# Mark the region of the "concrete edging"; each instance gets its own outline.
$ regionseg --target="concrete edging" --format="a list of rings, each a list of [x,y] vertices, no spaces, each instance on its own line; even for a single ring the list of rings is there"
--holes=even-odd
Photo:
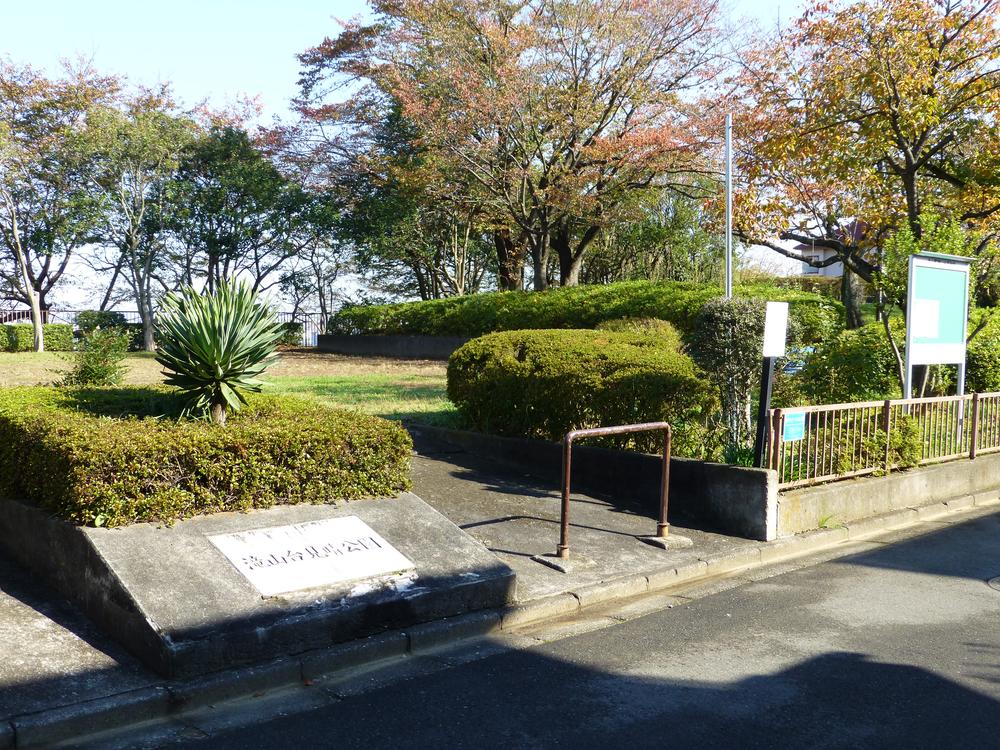
[[[472,338],[460,336],[394,335],[376,335],[360,334],[356,335],[320,334],[317,338],[317,351],[357,356],[377,356],[410,359],[449,360],[450,354]]]
[[[819,529],[735,552],[730,552],[640,574],[631,574],[499,609],[481,611],[431,622],[261,664],[217,673],[182,683],[165,683],[33,714],[10,717],[0,720],[0,750],[40,746],[93,732],[95,717],[100,730],[123,729],[138,722],[175,717],[186,711],[271,690],[310,683],[352,669],[429,653],[448,645],[500,633],[508,634],[619,600],[665,592],[743,570],[752,569],[826,550],[846,542],[855,541],[973,509],[1000,505],[1000,491],[961,496],[927,506],[908,508],[835,528]]]

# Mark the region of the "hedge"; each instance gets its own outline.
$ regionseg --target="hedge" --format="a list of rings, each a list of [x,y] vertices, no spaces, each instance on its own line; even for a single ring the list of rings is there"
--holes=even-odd
[[[10,338],[7,329],[7,325],[0,325],[0,351],[8,351],[11,349],[10,342]]]
[[[968,392],[1000,392],[1000,315],[991,311],[989,321],[968,345],[967,354],[966,388]]]
[[[286,346],[301,346],[304,328],[303,323],[291,321],[282,323],[283,335],[279,343]]]
[[[495,331],[551,328],[590,329],[603,321],[620,318],[657,318],[669,321],[685,335],[691,334],[697,314],[709,299],[720,296],[719,287],[686,282],[656,283],[637,281],[603,285],[554,288],[543,292],[496,292],[435,300],[387,305],[345,307],[330,319],[327,332],[334,334],[388,334],[478,336]],[[736,287],[736,295],[790,302],[792,317],[799,321],[804,342],[818,342],[836,334],[842,326],[843,307],[840,303],[816,294],[755,284]]]
[[[51,323],[43,325],[43,334],[45,349],[49,351],[73,351],[73,327],[68,324],[61,324]],[[15,324],[5,326],[7,337],[7,350],[15,352],[33,351],[34,345],[34,333],[32,324]]]
[[[126,316],[122,313],[117,311],[101,310],[85,310],[78,313],[76,317],[76,324],[80,331],[85,334],[90,332],[97,328],[125,328],[128,324]]]
[[[176,391],[163,388],[73,389],[35,387],[0,390],[0,494],[29,501],[75,524],[115,526],[142,521],[168,522],[195,514],[265,508],[276,504],[319,503],[395,494],[409,487],[408,472],[411,440],[398,423],[287,397],[256,396],[222,428],[201,420],[177,418],[184,400]]]
[[[670,340],[656,335],[589,330],[524,330],[489,334],[466,343],[452,354],[447,370],[448,395],[470,427],[506,436],[560,440],[568,430],[667,419],[676,430],[675,453],[701,457],[712,449],[705,437],[704,420],[715,404],[706,379],[689,358],[668,344]],[[653,451],[661,444],[659,436],[651,435],[610,441]]]

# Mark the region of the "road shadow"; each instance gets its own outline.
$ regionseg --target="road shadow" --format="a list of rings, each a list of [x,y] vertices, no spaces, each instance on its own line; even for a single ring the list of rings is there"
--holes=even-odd
[[[877,661],[858,653],[834,652],[819,655],[777,672],[723,683],[633,676],[580,665],[569,658],[556,658],[528,650],[502,654],[343,700],[319,710],[221,735],[196,746],[222,748],[253,746],[275,748],[324,747],[335,736],[337,748],[573,748],[577,750],[619,748],[767,748],[996,748],[1000,730],[1000,701],[923,668]],[[687,664],[687,671],[697,671],[697,664]]]

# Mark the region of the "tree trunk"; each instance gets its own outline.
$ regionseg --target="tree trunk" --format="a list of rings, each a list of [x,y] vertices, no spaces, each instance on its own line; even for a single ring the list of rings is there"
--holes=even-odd
[[[143,332],[143,350],[149,352],[155,351],[156,347],[155,342],[155,321],[150,296],[147,289],[144,301],[142,318]]]
[[[493,236],[497,262],[497,274],[498,288],[502,291],[518,291],[523,288],[524,274],[523,254],[514,241],[509,229],[495,230]]]
[[[548,286],[547,268],[550,250],[549,239],[547,231],[540,231],[531,242],[531,248],[533,271],[533,287],[535,291],[544,291]]]
[[[225,426],[227,417],[226,406],[220,395],[216,395],[213,399],[210,408],[210,415],[212,423],[221,426]]]
[[[27,256],[21,244],[21,237],[16,214],[12,205],[8,203],[12,219],[11,226],[11,231],[13,250],[31,311],[31,318],[33,329],[33,348],[35,352],[44,352],[44,330],[39,295],[31,283],[31,274],[29,273]]]
[[[846,313],[846,327],[853,330],[859,328],[863,325],[862,309],[863,289],[860,279],[845,266],[843,270],[841,289],[841,300],[845,307]]]

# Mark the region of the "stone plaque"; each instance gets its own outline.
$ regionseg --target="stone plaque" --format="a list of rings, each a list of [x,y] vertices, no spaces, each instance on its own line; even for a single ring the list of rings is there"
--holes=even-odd
[[[299,590],[412,573],[416,566],[357,516],[350,516],[291,525],[210,536],[208,540],[266,597]]]

